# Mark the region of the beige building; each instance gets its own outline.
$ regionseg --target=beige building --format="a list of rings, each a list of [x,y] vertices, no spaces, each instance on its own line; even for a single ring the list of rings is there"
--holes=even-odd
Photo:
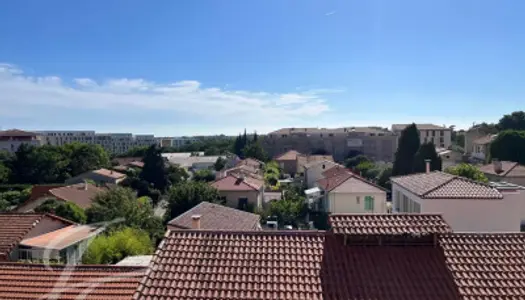
[[[321,150],[333,156],[336,161],[343,161],[351,151],[358,151],[375,160],[389,161],[393,161],[395,152],[397,148],[397,137],[391,132],[385,129],[374,127],[345,127],[343,128],[284,128],[267,134],[264,138],[262,144],[265,149],[270,156],[275,156],[290,150],[295,150],[301,153],[308,154]]]
[[[516,162],[504,161],[498,161],[494,160],[491,164],[484,165],[479,168],[486,176],[490,181],[499,182],[506,182],[516,184],[521,186],[525,186],[525,166],[520,164]]]
[[[24,131],[16,129],[10,129],[12,130],[0,131],[0,150],[4,150],[8,152],[13,153],[17,151],[21,144],[26,144],[36,146],[40,146],[42,142],[40,138],[36,133]]]
[[[318,161],[305,165],[305,180],[307,188],[313,188],[318,180],[324,177],[323,174],[326,171],[336,166],[341,166],[334,162],[327,160],[322,161]]]
[[[454,166],[462,162],[463,162],[463,153],[454,150],[442,148],[436,148],[436,151],[439,157],[441,158],[442,162],[442,170],[445,170],[446,168]]]
[[[443,148],[449,148],[452,144],[451,138],[452,136],[452,129],[444,126],[440,126],[432,124],[416,124],[417,128],[420,133],[420,141],[423,145],[423,143],[432,142],[436,147]],[[411,124],[392,124],[392,131],[399,136],[402,130]]]
[[[470,153],[470,157],[485,162],[487,159],[489,155],[490,151],[490,146],[492,142],[497,136],[498,135],[487,135],[478,138],[472,141],[472,149]]]

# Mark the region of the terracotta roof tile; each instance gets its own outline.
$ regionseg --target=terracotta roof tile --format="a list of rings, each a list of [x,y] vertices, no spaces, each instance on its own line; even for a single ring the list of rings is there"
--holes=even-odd
[[[327,178],[335,176],[335,175],[352,173],[350,170],[342,166],[338,165],[335,166],[323,172],[322,175],[323,177]]]
[[[487,300],[492,299],[525,299],[525,234],[521,233],[497,234],[486,234],[455,233],[440,236],[439,243],[444,252],[448,268],[453,275],[456,284],[463,299]]]
[[[118,179],[126,176],[126,175],[115,171],[102,168],[103,169],[100,169],[92,171],[93,172],[100,175],[111,178],[116,179]]]
[[[256,230],[259,228],[260,220],[260,215],[255,214],[213,203],[205,202],[201,202],[201,203],[177,217],[172,220],[168,223],[168,227],[171,226],[181,229],[192,229],[192,215],[201,215],[200,221],[201,229],[230,230]]]
[[[94,185],[87,183],[87,189],[85,183],[81,183],[68,186],[57,188],[50,190],[50,194],[61,200],[72,202],[84,209],[91,207],[94,197],[103,190]]]
[[[451,228],[444,220],[440,214],[403,214],[330,214],[329,219],[332,229],[335,234],[368,235],[392,235],[415,234],[427,234],[446,233],[451,232]]]
[[[261,168],[264,164],[263,162],[253,158],[246,158],[246,159],[239,161],[236,165],[236,166],[247,165],[256,168]]]
[[[479,168],[480,171],[487,174],[494,175],[502,177],[525,177],[525,166],[521,165],[520,166],[517,162],[505,161],[501,161],[502,172],[499,173],[495,172],[493,164],[487,164],[480,167]]]
[[[115,158],[111,161],[119,165],[121,165],[125,166],[133,162],[138,161],[136,162],[140,162],[144,159],[141,157],[122,157],[118,158]]]
[[[387,191],[383,188],[374,183],[369,181],[364,178],[353,173],[349,170],[340,166],[336,166],[322,173],[322,175],[325,177],[318,180],[317,183],[319,187],[328,192],[336,188],[342,184],[346,182],[356,189],[364,192],[374,190]],[[352,181],[349,183],[346,181]]]
[[[238,174],[229,174],[222,178],[210,183],[210,185],[214,187],[220,191],[248,191],[259,190],[265,183],[261,180],[257,179],[250,176],[245,176],[243,177]]]
[[[114,266],[95,266],[83,265],[73,266],[28,264],[12,263],[0,263],[0,299],[63,299],[110,300],[127,300],[131,298],[146,270],[146,268]]]
[[[290,150],[286,152],[275,157],[274,160],[279,161],[285,160],[288,161],[294,161],[296,160],[298,155],[301,155],[301,153],[295,150]]]
[[[392,182],[404,188],[422,198],[429,199],[502,199],[502,194],[492,187],[488,185],[470,180],[466,178],[438,171],[433,172],[408,175],[405,176],[391,177]]]

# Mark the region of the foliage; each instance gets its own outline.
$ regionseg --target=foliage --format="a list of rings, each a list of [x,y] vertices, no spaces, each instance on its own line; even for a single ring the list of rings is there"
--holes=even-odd
[[[465,163],[461,163],[461,164],[447,168],[445,172],[455,175],[468,178],[472,180],[478,181],[481,182],[488,182],[488,180],[484,173],[482,172],[476,167],[470,164]]]
[[[134,193],[131,189],[120,187],[116,187],[102,193],[96,195],[91,207],[86,210],[86,213],[89,223],[112,221],[122,218],[123,220],[121,223],[115,224],[115,227],[125,226],[145,230],[149,235],[152,240],[156,242],[158,239],[162,238],[164,229],[162,224],[162,220],[154,215],[153,208],[150,203],[143,203],[143,201],[138,201]]]
[[[328,151],[327,151],[323,148],[318,148],[314,150],[313,150],[311,154],[314,155],[329,155]]]
[[[276,189],[274,188],[278,186],[278,181],[282,173],[278,163],[274,161],[273,161],[266,163],[264,167],[264,177],[265,183],[272,189]]]
[[[266,161],[267,159],[267,155],[265,151],[259,142],[252,142],[248,144],[243,148],[242,153],[244,158],[253,158],[262,161]]]
[[[144,180],[150,184],[156,189],[161,191],[165,191],[169,184],[167,169],[163,158],[160,149],[156,146],[152,144],[147,150],[143,160],[144,166],[140,174],[140,178]]]
[[[178,166],[170,165],[167,169],[167,173],[168,179],[170,184],[177,184],[186,181],[189,177],[189,175],[184,168]]]
[[[410,174],[414,172],[414,159],[420,145],[419,131],[414,123],[405,128],[401,133],[398,144],[398,148],[395,154],[395,158],[392,173],[394,176]]]
[[[219,203],[220,201],[219,191],[205,182],[197,182],[189,181],[191,182],[186,182],[173,186],[168,193],[168,202],[165,220],[168,221],[180,215],[203,201]]]
[[[494,134],[498,133],[498,129],[496,124],[483,122],[482,123],[474,125],[474,126],[469,129],[469,130],[473,130],[474,129],[481,133],[485,135]]]
[[[69,174],[73,177],[91,170],[110,166],[109,157],[105,150],[99,145],[75,143],[71,143],[63,146],[64,151],[69,159],[68,167]]]
[[[280,226],[291,225],[294,227],[298,227],[302,223],[307,212],[307,207],[304,196],[300,195],[297,191],[292,188],[287,188],[283,194],[283,198],[280,200],[270,201],[269,208],[267,214],[271,217],[275,217],[277,220]]]
[[[197,181],[208,182],[215,180],[215,176],[213,172],[210,170],[206,169],[202,169],[195,172],[193,176],[193,180]]]
[[[212,137],[207,137],[195,142],[182,146],[178,148],[163,148],[161,152],[205,152],[205,155],[222,155],[233,151],[233,147],[234,139],[223,135]]]
[[[95,237],[84,254],[82,260],[83,264],[114,264],[128,256],[143,255],[147,255],[152,254],[153,250],[152,243],[147,233],[139,229],[129,228],[122,228],[121,230],[115,231]]]
[[[313,223],[314,227],[319,230],[327,230],[330,228],[328,218],[328,213],[324,212],[309,212],[309,218]]]
[[[502,131],[507,130],[525,130],[525,111],[516,111],[509,114],[507,114],[502,117],[499,121],[497,128]]]
[[[8,183],[11,172],[11,170],[1,162],[0,163],[0,184],[3,184]]]
[[[117,157],[144,157],[149,147],[150,146],[138,146],[130,149],[126,152],[122,154],[117,155]]]
[[[366,156],[361,154],[350,158],[347,158],[345,161],[345,166],[348,168],[353,169],[360,164],[364,162],[371,162],[371,160]]]
[[[438,155],[435,148],[434,144],[430,142],[426,143],[423,143],[420,147],[415,156],[414,161],[414,172],[426,172],[426,164],[425,160],[430,158],[430,171],[438,170],[439,172],[442,168],[442,160]]]
[[[504,161],[510,161],[517,162],[521,164],[525,164],[525,131],[506,130],[500,133],[491,144],[490,149],[490,157],[498,159]]]
[[[361,174],[361,176],[366,176],[366,174],[367,172],[375,167],[374,163],[370,161],[364,161],[360,163],[354,168],[354,170],[357,174]]]
[[[349,150],[346,156],[346,159],[348,159],[364,154],[361,151],[352,149],[353,150]]]
[[[61,217],[72,221],[78,223],[85,224],[87,220],[87,217],[84,210],[80,207],[74,203],[65,201],[60,201],[51,197],[39,206],[35,208],[35,212],[40,212],[51,213]]]
[[[244,141],[240,134],[236,138],[234,142],[233,147],[234,154],[235,154],[240,157],[243,157],[243,153],[242,151],[246,145],[244,142]]]
[[[217,171],[221,171],[226,165],[227,161],[222,157],[218,157],[214,165],[214,170]]]
[[[460,147],[463,148],[465,147],[465,135],[463,131],[461,133],[456,131],[452,131],[451,140],[452,140],[452,144]]]
[[[391,190],[391,185],[390,178],[392,175],[392,167],[386,167],[384,168],[383,168],[377,177],[377,184],[380,186],[389,190]]]

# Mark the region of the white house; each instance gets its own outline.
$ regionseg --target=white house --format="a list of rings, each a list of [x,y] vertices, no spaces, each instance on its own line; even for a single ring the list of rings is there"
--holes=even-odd
[[[322,173],[336,166],[341,166],[336,163],[332,161],[328,160],[321,161],[316,161],[305,165],[305,181],[308,188],[313,188],[318,180],[324,177]]]
[[[525,219],[525,191],[517,186],[510,187],[494,186],[474,181],[461,177],[438,171],[402,176],[392,177],[392,202],[394,212],[409,213],[441,213],[446,221],[454,231],[473,232],[506,232],[519,231],[521,222]]]

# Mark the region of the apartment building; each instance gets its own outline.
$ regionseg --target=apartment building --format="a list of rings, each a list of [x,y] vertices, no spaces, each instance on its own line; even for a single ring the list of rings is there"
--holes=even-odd
[[[0,150],[4,150],[8,152],[13,153],[17,151],[21,144],[27,144],[35,146],[40,146],[42,142],[38,135],[33,132],[29,132],[16,129],[12,129],[10,130],[0,131]]]
[[[157,144],[162,147],[172,147],[177,148],[194,143],[198,141],[198,138],[194,137],[157,137],[159,138],[155,138]]]
[[[336,161],[342,161],[352,151],[358,151],[375,160],[389,161],[393,161],[395,152],[397,148],[397,136],[386,129],[375,127],[345,127],[343,128],[284,128],[267,134],[264,138],[262,144],[265,149],[270,156],[275,156],[293,149],[299,152],[307,154],[321,150],[332,155]]]
[[[37,132],[41,137],[42,143],[50,145],[59,146],[75,142],[91,144],[96,144],[102,146],[107,152],[117,154],[124,153],[134,147],[147,146],[158,143],[153,135],[134,135],[130,133],[97,133],[94,131],[39,131]]]
[[[420,133],[420,140],[421,144],[431,142],[437,147],[442,148],[449,148],[452,144],[451,140],[452,134],[452,129],[444,126],[440,126],[432,124],[416,124],[417,128]],[[392,124],[392,130],[396,135],[400,136],[401,132],[411,124]]]

